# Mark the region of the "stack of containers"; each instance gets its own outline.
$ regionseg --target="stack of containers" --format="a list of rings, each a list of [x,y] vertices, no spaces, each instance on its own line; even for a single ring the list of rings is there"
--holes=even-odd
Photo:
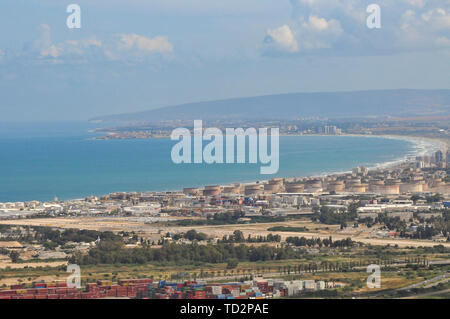
[[[41,282],[35,282],[33,285],[33,287],[37,289],[46,288],[46,283],[43,281],[39,281]]]
[[[127,287],[118,286],[116,289],[116,297],[127,297]]]
[[[259,281],[258,280],[257,285],[259,289],[262,293],[267,293],[268,291],[268,282],[266,281]]]
[[[11,290],[17,290],[25,288],[22,286],[24,285],[18,284],[20,285],[11,285]]]

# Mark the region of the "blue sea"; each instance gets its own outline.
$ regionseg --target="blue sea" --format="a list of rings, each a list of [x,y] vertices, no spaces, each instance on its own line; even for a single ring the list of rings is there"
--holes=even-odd
[[[91,124],[81,123],[42,123],[40,124],[0,124],[0,202],[37,200],[42,201],[52,200],[55,196],[64,200],[84,197],[90,195],[100,195],[120,191],[152,191],[174,190],[190,187],[237,182],[246,182],[269,179],[273,177],[299,177],[317,175],[325,173],[347,171],[358,165],[373,166],[381,163],[392,162],[418,151],[413,141],[375,137],[333,136],[280,136],[280,157],[279,170],[276,175],[261,175],[259,171],[261,164],[174,164],[171,160],[171,148],[176,142],[169,139],[125,140],[93,140],[94,135],[88,131],[95,127]]]

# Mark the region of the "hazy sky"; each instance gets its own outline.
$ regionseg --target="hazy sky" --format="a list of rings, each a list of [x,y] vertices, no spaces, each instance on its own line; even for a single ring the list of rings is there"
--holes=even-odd
[[[230,0],[224,1],[204,0],[0,0],[0,121],[84,120],[100,115],[144,110],[161,106],[205,100],[290,92],[404,88],[450,88],[450,0]],[[81,29],[68,29],[66,8],[71,2],[81,6]],[[368,29],[366,7],[375,2],[381,7],[381,29]]]

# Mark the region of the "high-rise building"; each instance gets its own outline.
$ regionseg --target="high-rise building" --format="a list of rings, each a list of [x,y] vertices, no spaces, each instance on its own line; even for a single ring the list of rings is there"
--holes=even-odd
[[[325,134],[330,135],[337,135],[342,133],[342,130],[333,125],[334,126],[324,126],[324,128],[323,130]]]
[[[435,153],[435,162],[437,163],[441,163],[443,160],[443,152],[439,150]]]

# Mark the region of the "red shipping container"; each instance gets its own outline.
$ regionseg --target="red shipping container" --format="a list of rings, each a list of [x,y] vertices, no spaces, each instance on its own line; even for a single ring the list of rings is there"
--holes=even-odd
[[[19,285],[21,284],[17,285],[11,285],[11,290],[14,290],[23,289],[23,285]]]
[[[106,294],[109,298],[110,297],[116,296],[116,291],[114,290],[108,290]]]
[[[16,292],[12,290],[2,290],[4,291],[0,291],[0,296],[5,296],[12,295],[16,294]]]

